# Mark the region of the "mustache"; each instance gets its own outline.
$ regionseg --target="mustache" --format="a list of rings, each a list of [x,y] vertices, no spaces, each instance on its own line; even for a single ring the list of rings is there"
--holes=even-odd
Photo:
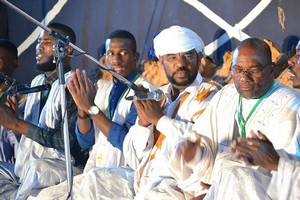
[[[180,67],[179,69],[175,71],[175,73],[183,71],[187,72],[191,71],[189,70],[185,67]]]

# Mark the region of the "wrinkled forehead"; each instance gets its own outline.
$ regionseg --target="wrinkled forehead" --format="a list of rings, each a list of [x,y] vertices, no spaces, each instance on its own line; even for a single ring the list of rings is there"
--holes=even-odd
[[[242,63],[240,62],[246,63],[250,62],[249,61],[258,63],[261,65],[267,64],[266,63],[266,59],[262,56],[263,54],[257,50],[244,46],[246,47],[241,47],[235,50],[232,57],[232,64],[234,65],[237,63]]]

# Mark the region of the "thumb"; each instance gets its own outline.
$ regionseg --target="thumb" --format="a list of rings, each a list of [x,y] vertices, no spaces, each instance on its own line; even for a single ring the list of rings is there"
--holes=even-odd
[[[211,186],[210,184],[205,183],[201,181],[200,184],[203,188],[208,190]]]
[[[259,139],[260,139],[268,143],[271,143],[269,139],[260,131],[258,129],[258,135]]]

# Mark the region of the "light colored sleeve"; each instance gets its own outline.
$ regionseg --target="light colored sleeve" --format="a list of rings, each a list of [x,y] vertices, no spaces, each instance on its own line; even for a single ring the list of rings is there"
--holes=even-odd
[[[287,158],[283,158],[281,157],[279,161],[278,170],[277,172],[273,172],[273,175],[270,183],[267,190],[268,193],[272,199],[277,199],[281,200],[285,199],[289,199],[293,200],[300,199],[300,195],[299,191],[300,185],[300,160],[291,159]]]
[[[149,154],[153,146],[154,138],[152,132],[153,134],[153,127],[151,124],[149,127],[145,127],[139,126],[137,123],[130,128],[128,133],[125,137],[123,145],[123,152],[125,157],[125,161],[133,170],[137,169],[138,165],[139,165],[143,158]]]
[[[201,142],[199,147],[193,159],[188,163],[184,161],[181,155],[173,154],[170,160],[171,168],[176,175],[178,179],[178,186],[184,191],[196,196],[206,193],[206,189],[205,191],[200,184],[201,181],[208,183],[210,182],[211,174],[213,169],[214,161],[216,156],[218,144],[216,135],[215,135],[217,123],[216,122],[216,111],[215,113],[216,105],[213,101],[218,102],[218,99],[216,99],[211,101],[209,106],[205,110],[197,120],[193,126],[189,131],[185,133],[185,139],[192,141],[196,140],[194,135],[199,135],[201,138]],[[175,147],[178,148],[180,143]],[[217,94],[213,97],[215,98]]]

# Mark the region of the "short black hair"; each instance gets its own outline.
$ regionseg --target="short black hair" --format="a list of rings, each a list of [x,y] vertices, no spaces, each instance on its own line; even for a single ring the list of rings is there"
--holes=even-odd
[[[264,57],[264,58],[267,63],[264,64],[267,64],[272,63],[272,54],[271,50],[269,46],[264,40],[257,38],[248,38],[239,43],[237,47],[238,50],[241,47],[248,45],[254,49],[259,51]]]
[[[57,31],[64,36],[64,37],[69,36],[69,39],[71,43],[75,44],[76,42],[76,36],[74,30],[70,27],[66,25],[60,23],[54,22],[55,23],[51,23],[47,25],[48,28],[53,29],[56,31]]]
[[[8,53],[9,51],[10,56],[14,59],[17,59],[18,57],[18,51],[16,45],[14,43],[7,39],[0,39],[0,48],[2,48],[6,50]]]
[[[136,40],[133,34],[126,30],[122,30],[121,29],[113,31],[108,34],[107,39],[119,38],[126,39],[130,40],[132,47],[132,51],[135,52],[136,52],[137,45],[136,44]]]

